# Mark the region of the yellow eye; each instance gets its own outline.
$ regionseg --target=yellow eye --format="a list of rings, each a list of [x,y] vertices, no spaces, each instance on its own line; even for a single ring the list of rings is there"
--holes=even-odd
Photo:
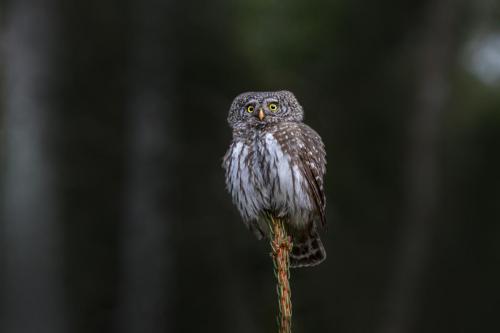
[[[269,106],[268,106],[271,111],[276,112],[278,108],[277,104],[273,103],[270,103]]]
[[[250,113],[254,112],[254,107],[255,106],[251,105],[247,107],[247,112]]]

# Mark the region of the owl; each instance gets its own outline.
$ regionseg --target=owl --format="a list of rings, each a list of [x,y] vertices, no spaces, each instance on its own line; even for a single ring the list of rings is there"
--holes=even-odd
[[[303,122],[304,111],[294,95],[288,91],[275,92],[248,92],[241,94],[235,98],[229,110],[228,123],[232,130],[233,138],[229,148],[223,159],[223,166],[225,173],[226,186],[246,225],[259,239],[271,237],[267,219],[270,214],[285,221],[285,227],[292,240],[293,246],[290,256],[291,267],[300,267],[317,265],[327,257],[316,227],[325,225],[325,215],[326,199],[322,181],[326,171],[326,155],[324,145],[319,135]]]

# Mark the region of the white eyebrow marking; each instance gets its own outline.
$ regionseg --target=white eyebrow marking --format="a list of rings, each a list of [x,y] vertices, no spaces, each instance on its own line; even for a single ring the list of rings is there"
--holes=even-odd
[[[275,103],[279,103],[279,102],[276,98],[270,97],[271,98],[267,98],[262,101],[267,104],[267,103],[271,103],[271,102]]]
[[[249,105],[258,103],[259,102],[255,99],[251,99],[247,101],[246,100],[245,106],[248,106]]]

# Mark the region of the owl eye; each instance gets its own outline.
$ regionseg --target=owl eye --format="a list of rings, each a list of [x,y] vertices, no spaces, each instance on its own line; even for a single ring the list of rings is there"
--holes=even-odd
[[[268,106],[271,111],[276,112],[278,108],[277,104],[275,103],[270,103]]]
[[[249,105],[246,110],[249,114],[250,113],[254,112],[254,108],[255,109],[253,105]]]

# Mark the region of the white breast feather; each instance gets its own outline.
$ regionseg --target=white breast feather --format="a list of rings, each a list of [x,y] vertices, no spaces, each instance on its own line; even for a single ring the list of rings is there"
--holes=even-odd
[[[298,165],[291,165],[292,158],[283,152],[278,142],[273,135],[268,133],[257,147],[252,159],[248,165],[246,161],[250,148],[241,142],[237,142],[234,147],[230,158],[232,162],[228,171],[228,186],[231,190],[232,197],[245,221],[256,220],[260,219],[264,210],[277,209],[280,214],[289,216],[290,222],[300,226],[305,224],[309,220],[313,206],[306,191],[308,185]],[[260,165],[261,161],[271,165],[268,181],[264,177],[263,171],[268,169],[266,165]],[[267,156],[263,161],[262,156]]]
[[[249,221],[258,217],[261,206],[259,203],[255,187],[253,183],[253,175],[245,161],[246,161],[248,154],[248,147],[241,142],[238,142],[234,147],[231,158],[233,162],[231,165],[229,172],[229,178],[232,185],[232,193],[233,200],[237,205],[239,210],[245,221]]]
[[[308,186],[297,164],[291,166],[291,157],[283,152],[278,142],[272,134],[266,134],[265,140],[269,155],[271,165],[276,165],[276,168],[271,168],[271,182],[276,181],[279,186],[275,186],[274,191],[270,198],[274,202],[275,206],[280,208],[283,214],[288,213],[292,221],[298,224],[306,223],[306,220],[312,207],[308,194],[304,190]]]

